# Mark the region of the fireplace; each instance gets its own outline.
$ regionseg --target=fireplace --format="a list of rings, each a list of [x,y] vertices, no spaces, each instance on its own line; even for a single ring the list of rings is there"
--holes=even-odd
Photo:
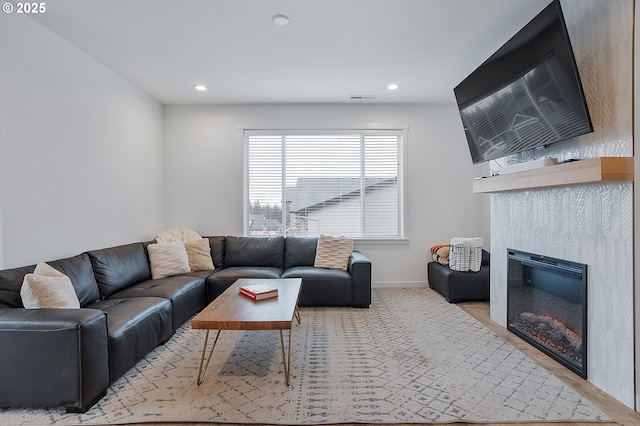
[[[530,253],[508,249],[507,329],[520,337],[585,379],[587,374],[587,265]]]

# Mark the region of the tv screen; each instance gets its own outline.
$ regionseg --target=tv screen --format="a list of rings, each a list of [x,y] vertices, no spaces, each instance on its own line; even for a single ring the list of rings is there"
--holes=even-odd
[[[454,89],[473,163],[475,164],[582,135],[593,131],[587,105],[559,0],[555,0],[540,13]]]

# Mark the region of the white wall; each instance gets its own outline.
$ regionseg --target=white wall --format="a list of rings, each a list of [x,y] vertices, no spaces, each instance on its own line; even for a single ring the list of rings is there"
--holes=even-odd
[[[633,185],[630,181],[497,193],[491,195],[492,258],[491,281],[491,319],[506,327],[507,317],[507,252],[509,248],[588,264],[587,376],[589,381],[630,407],[634,407],[635,368],[634,364],[633,247]],[[632,77],[633,2],[629,0],[563,0],[562,5],[594,126],[593,133],[549,146],[542,155],[550,155],[559,159],[633,155]]]
[[[358,248],[372,260],[374,286],[397,286],[426,285],[426,263],[430,245],[448,242],[453,236],[481,236],[483,215],[479,214],[487,203],[483,195],[472,195],[472,179],[483,172],[472,165],[457,110],[453,104],[438,106],[416,105],[277,105],[165,106],[165,218],[167,227],[182,226],[190,227],[205,235],[241,235],[243,231],[243,144],[241,128],[350,128],[377,123],[392,125],[409,126],[407,151],[408,157],[406,205],[408,242],[358,244]]]
[[[150,238],[163,227],[163,207],[162,106],[115,74],[26,16],[0,14],[0,177],[2,192],[3,267],[12,267],[74,255],[86,250]]]

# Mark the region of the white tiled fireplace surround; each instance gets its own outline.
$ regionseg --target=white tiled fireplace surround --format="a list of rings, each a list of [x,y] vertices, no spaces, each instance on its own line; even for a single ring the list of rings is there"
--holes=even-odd
[[[628,406],[634,408],[634,394],[633,213],[633,186],[631,182],[613,182],[546,189],[531,189],[491,194],[491,319],[506,327],[507,281],[507,248],[515,249],[588,264],[588,380]],[[582,137],[552,145],[532,156],[536,158],[552,156],[562,160],[570,158],[591,158],[605,156],[633,156],[632,117],[633,0],[562,0],[562,5],[585,91],[595,131]]]

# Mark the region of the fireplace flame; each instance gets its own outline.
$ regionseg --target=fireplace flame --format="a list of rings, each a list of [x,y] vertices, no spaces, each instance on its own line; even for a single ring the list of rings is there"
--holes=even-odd
[[[543,315],[539,315],[528,312],[524,312],[519,315],[524,319],[536,322],[543,322],[560,331],[575,349],[580,349],[582,342],[582,333],[571,330],[564,322],[547,314]],[[540,333],[535,333],[538,338],[548,344],[550,343],[543,340],[551,340],[546,338],[538,337]]]

